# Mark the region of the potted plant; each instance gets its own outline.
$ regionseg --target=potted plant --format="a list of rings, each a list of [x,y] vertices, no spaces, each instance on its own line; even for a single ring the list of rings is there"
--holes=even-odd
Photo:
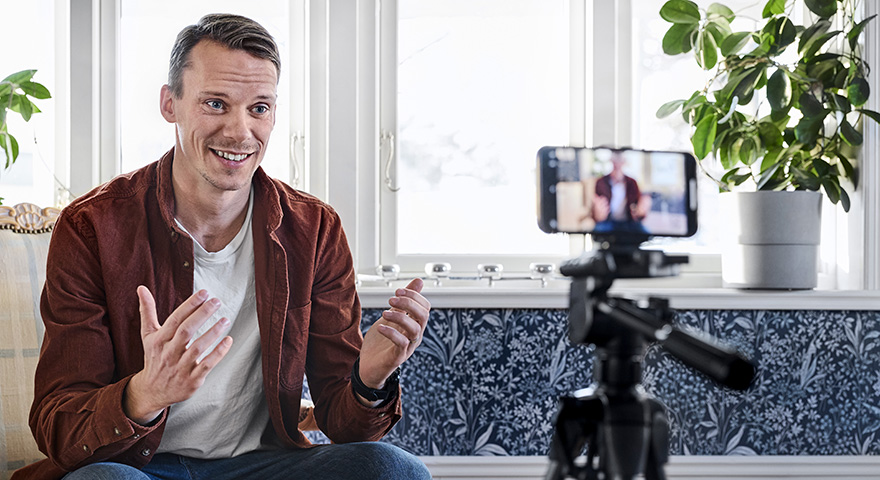
[[[10,111],[18,113],[25,121],[29,121],[32,115],[40,112],[39,108],[35,105],[31,99],[46,99],[51,97],[49,90],[41,84],[31,81],[37,70],[26,70],[12,74],[0,81],[0,147],[5,157],[5,164],[4,169],[9,169],[19,156],[19,145],[17,139],[8,131],[7,120]],[[0,197],[0,204],[2,204],[2,197]]]
[[[670,56],[692,52],[699,66],[710,72],[706,86],[686,99],[667,102],[656,113],[662,118],[679,111],[691,127],[691,142],[701,166],[711,156],[724,173],[710,176],[724,193],[748,188],[751,192],[722,195],[723,201],[741,213],[734,236],[741,244],[726,248],[721,260],[725,285],[749,288],[812,288],[816,286],[821,193],[848,212],[850,207],[849,192],[856,186],[857,170],[853,165],[863,138],[859,130],[865,118],[880,122],[880,113],[864,108],[870,95],[867,64],[862,60],[859,39],[872,18],[857,19],[856,0],[803,0],[809,11],[802,26],[792,20],[797,1],[768,0],[751,31],[734,31],[731,25],[737,15],[727,6],[715,2],[703,9],[691,0],[668,0],[659,11],[662,18],[672,24],[663,38],[663,51]],[[792,223],[800,218],[811,224],[812,231]],[[786,243],[795,245],[794,252],[778,246]],[[785,240],[786,233],[794,233],[798,238]]]

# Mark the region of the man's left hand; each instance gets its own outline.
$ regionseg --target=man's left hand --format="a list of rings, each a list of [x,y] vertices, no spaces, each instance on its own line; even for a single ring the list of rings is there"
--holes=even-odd
[[[431,306],[428,300],[420,294],[424,284],[419,278],[413,280],[404,288],[397,289],[394,296],[389,301],[391,308],[383,312],[382,317],[367,331],[360,354],[359,373],[362,382],[370,388],[381,389],[387,379],[396,368],[409,358],[421,342],[427,323]]]

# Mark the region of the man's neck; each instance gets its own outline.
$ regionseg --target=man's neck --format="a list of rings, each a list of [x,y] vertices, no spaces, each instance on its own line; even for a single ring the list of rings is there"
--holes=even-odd
[[[217,191],[210,195],[199,195],[199,189],[187,189],[185,185],[179,185],[175,179],[174,184],[175,208],[175,217],[201,246],[209,252],[215,252],[223,249],[236,235],[240,231],[246,216],[250,192],[249,188],[233,191]]]

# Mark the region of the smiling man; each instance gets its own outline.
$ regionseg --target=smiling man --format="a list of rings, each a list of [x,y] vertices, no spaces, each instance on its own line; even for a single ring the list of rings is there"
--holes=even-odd
[[[41,308],[46,331],[35,380],[35,398],[30,417],[32,431],[47,459],[19,470],[13,478],[118,479],[250,478],[269,479],[428,479],[431,475],[417,458],[389,444],[376,442],[400,419],[399,367],[420,343],[431,310],[419,279],[396,291],[381,319],[362,337],[352,258],[338,216],[330,206],[267,176],[259,167],[274,125],[280,61],[274,40],[258,23],[236,15],[209,15],[181,32],[172,52],[169,81],[161,90],[160,114],[177,128],[174,148],[153,164],[104,184],[73,202],[59,217],[51,242]],[[312,446],[298,428],[304,375],[309,379],[316,423],[335,444]]]

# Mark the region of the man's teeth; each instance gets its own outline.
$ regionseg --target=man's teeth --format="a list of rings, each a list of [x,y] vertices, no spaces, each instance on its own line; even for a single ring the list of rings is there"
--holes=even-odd
[[[233,154],[217,150],[213,150],[217,155],[225,159],[238,162],[244,159],[250,155],[248,154]]]

